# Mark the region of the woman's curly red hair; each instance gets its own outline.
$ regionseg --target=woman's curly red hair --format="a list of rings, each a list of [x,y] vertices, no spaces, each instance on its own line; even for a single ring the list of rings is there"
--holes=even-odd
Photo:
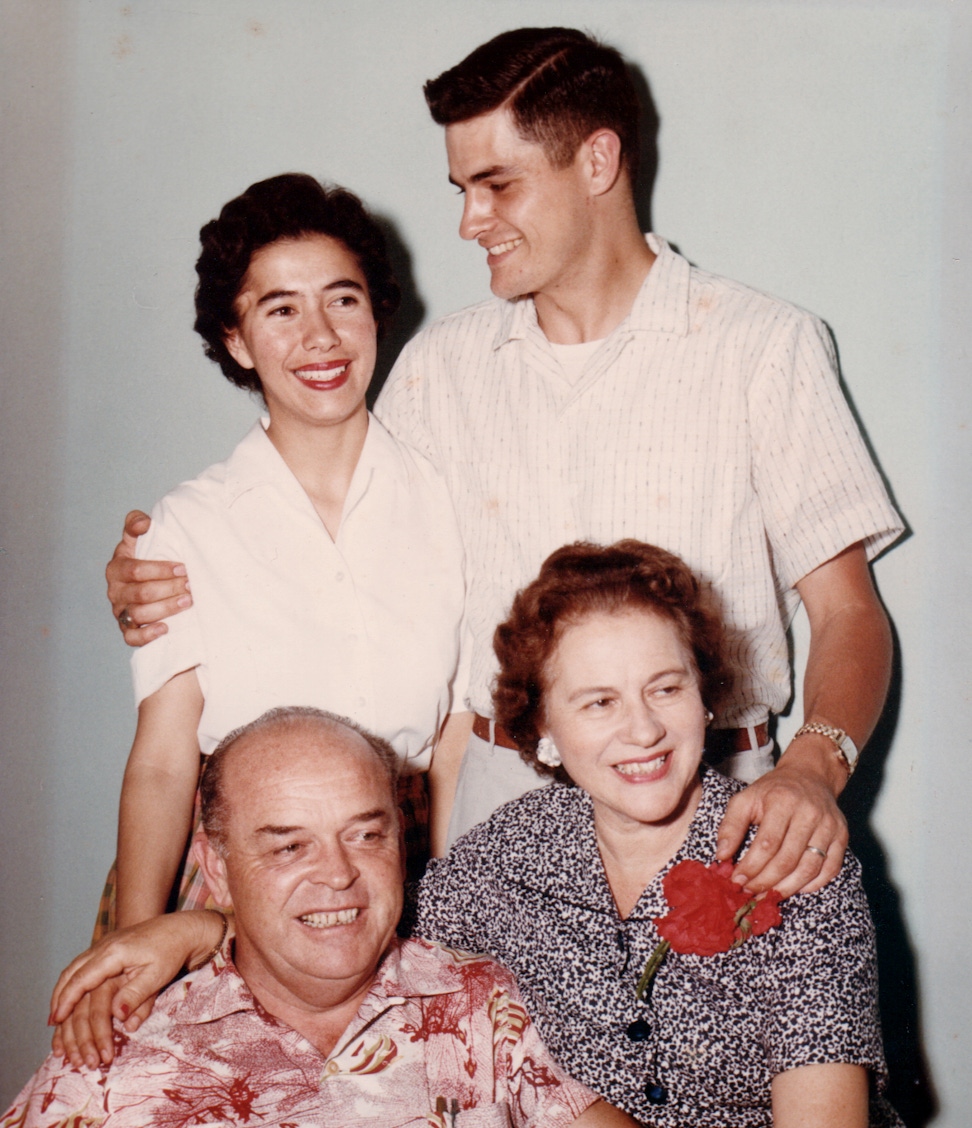
[[[537,760],[536,748],[542,729],[546,668],[564,628],[590,614],[644,610],[670,621],[694,659],[703,703],[711,710],[725,696],[731,681],[725,658],[724,632],[713,596],[681,559],[665,550],[628,538],[607,547],[581,541],[558,549],[546,559],[537,578],[516,595],[508,619],[497,627],[493,646],[501,667],[493,689],[494,716],[517,744],[522,758],[539,773],[564,778],[563,770],[548,767]]]

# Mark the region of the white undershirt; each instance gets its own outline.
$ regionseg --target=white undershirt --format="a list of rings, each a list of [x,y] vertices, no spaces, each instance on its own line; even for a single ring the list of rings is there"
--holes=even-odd
[[[568,382],[573,386],[578,384],[588,362],[603,342],[604,337],[593,341],[576,344],[562,344],[549,342],[554,355],[558,361]]]

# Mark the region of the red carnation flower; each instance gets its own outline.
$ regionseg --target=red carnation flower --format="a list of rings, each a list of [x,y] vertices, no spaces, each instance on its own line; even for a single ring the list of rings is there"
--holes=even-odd
[[[697,860],[684,860],[671,869],[663,881],[663,890],[671,909],[665,916],[654,921],[662,940],[651,955],[637,987],[637,996],[641,997],[670,949],[683,954],[710,956],[738,947],[752,935],[759,935],[782,922],[778,907],[781,897],[774,889],[757,901],[730,880],[734,866],[729,862],[713,863],[707,866]]]

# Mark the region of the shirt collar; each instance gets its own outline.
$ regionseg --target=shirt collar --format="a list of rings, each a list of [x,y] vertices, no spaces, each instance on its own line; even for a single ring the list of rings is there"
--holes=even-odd
[[[591,796],[579,788],[563,787],[557,795],[556,815],[567,831],[536,843],[534,860],[522,881],[546,896],[596,912],[617,914],[597,845]],[[702,766],[703,793],[683,843],[667,865],[650,881],[627,920],[642,920],[662,915],[669,909],[661,886],[664,875],[677,863],[688,858],[695,858],[707,864],[714,859],[718,829],[725,804],[735,789],[733,784],[713,770]]]
[[[256,422],[226,461],[226,503],[230,507],[245,493],[255,488],[268,485],[275,486],[286,493],[296,490],[305,497],[304,491],[281,455],[266,433],[270,418],[263,417]],[[348,513],[366,491],[376,469],[396,478],[402,475],[403,459],[395,441],[374,416],[369,413],[367,433],[349,489],[344,511]]]
[[[646,235],[646,243],[656,256],[627,317],[619,326],[617,331],[648,332],[687,336],[690,324],[689,307],[691,267],[687,260],[672,249],[666,241],[652,232]]]
[[[189,1025],[203,1024],[218,1021],[232,1014],[247,1011],[257,1011],[264,1017],[269,1018],[257,1002],[238,971],[232,958],[221,954],[174,984],[169,990],[175,995],[173,1015],[178,1022]]]
[[[272,484],[286,490],[301,489],[298,482],[267,434],[266,429],[269,425],[269,417],[261,417],[251,428],[226,461],[226,505],[231,506],[245,493],[258,486]]]
[[[463,980],[453,955],[435,944],[422,940],[402,940],[396,937],[392,941],[380,965],[366,1003],[388,1002],[393,1000],[449,994],[462,989]]]
[[[691,267],[687,260],[673,250],[665,240],[651,232],[644,237],[656,257],[627,316],[611,334],[642,332],[662,333],[686,336],[689,330],[689,300]],[[509,341],[522,339],[535,332],[540,333],[535,304],[531,296],[508,301],[501,300],[502,314],[493,348],[497,349]]]
[[[452,957],[437,945],[417,940],[402,941],[396,937],[392,941],[380,964],[373,984],[360,1009],[360,1013],[384,1011],[392,1003],[414,997],[424,997],[454,993],[464,987],[461,974]],[[189,1025],[200,1025],[217,1021],[236,1013],[254,1011],[267,1021],[276,1022],[260,1005],[239,973],[231,956],[221,955],[174,984],[171,990],[176,997],[172,1002],[178,1022]]]

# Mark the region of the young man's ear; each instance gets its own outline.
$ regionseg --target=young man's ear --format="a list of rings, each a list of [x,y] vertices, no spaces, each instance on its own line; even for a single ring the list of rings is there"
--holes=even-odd
[[[590,181],[590,190],[593,195],[601,195],[609,191],[617,181],[622,171],[621,138],[612,130],[603,128],[597,130],[589,136],[582,147]]]
[[[192,853],[204,876],[210,892],[220,908],[232,908],[232,900],[226,878],[226,868],[224,856],[211,841],[204,830],[199,830],[195,835],[192,846]]]

